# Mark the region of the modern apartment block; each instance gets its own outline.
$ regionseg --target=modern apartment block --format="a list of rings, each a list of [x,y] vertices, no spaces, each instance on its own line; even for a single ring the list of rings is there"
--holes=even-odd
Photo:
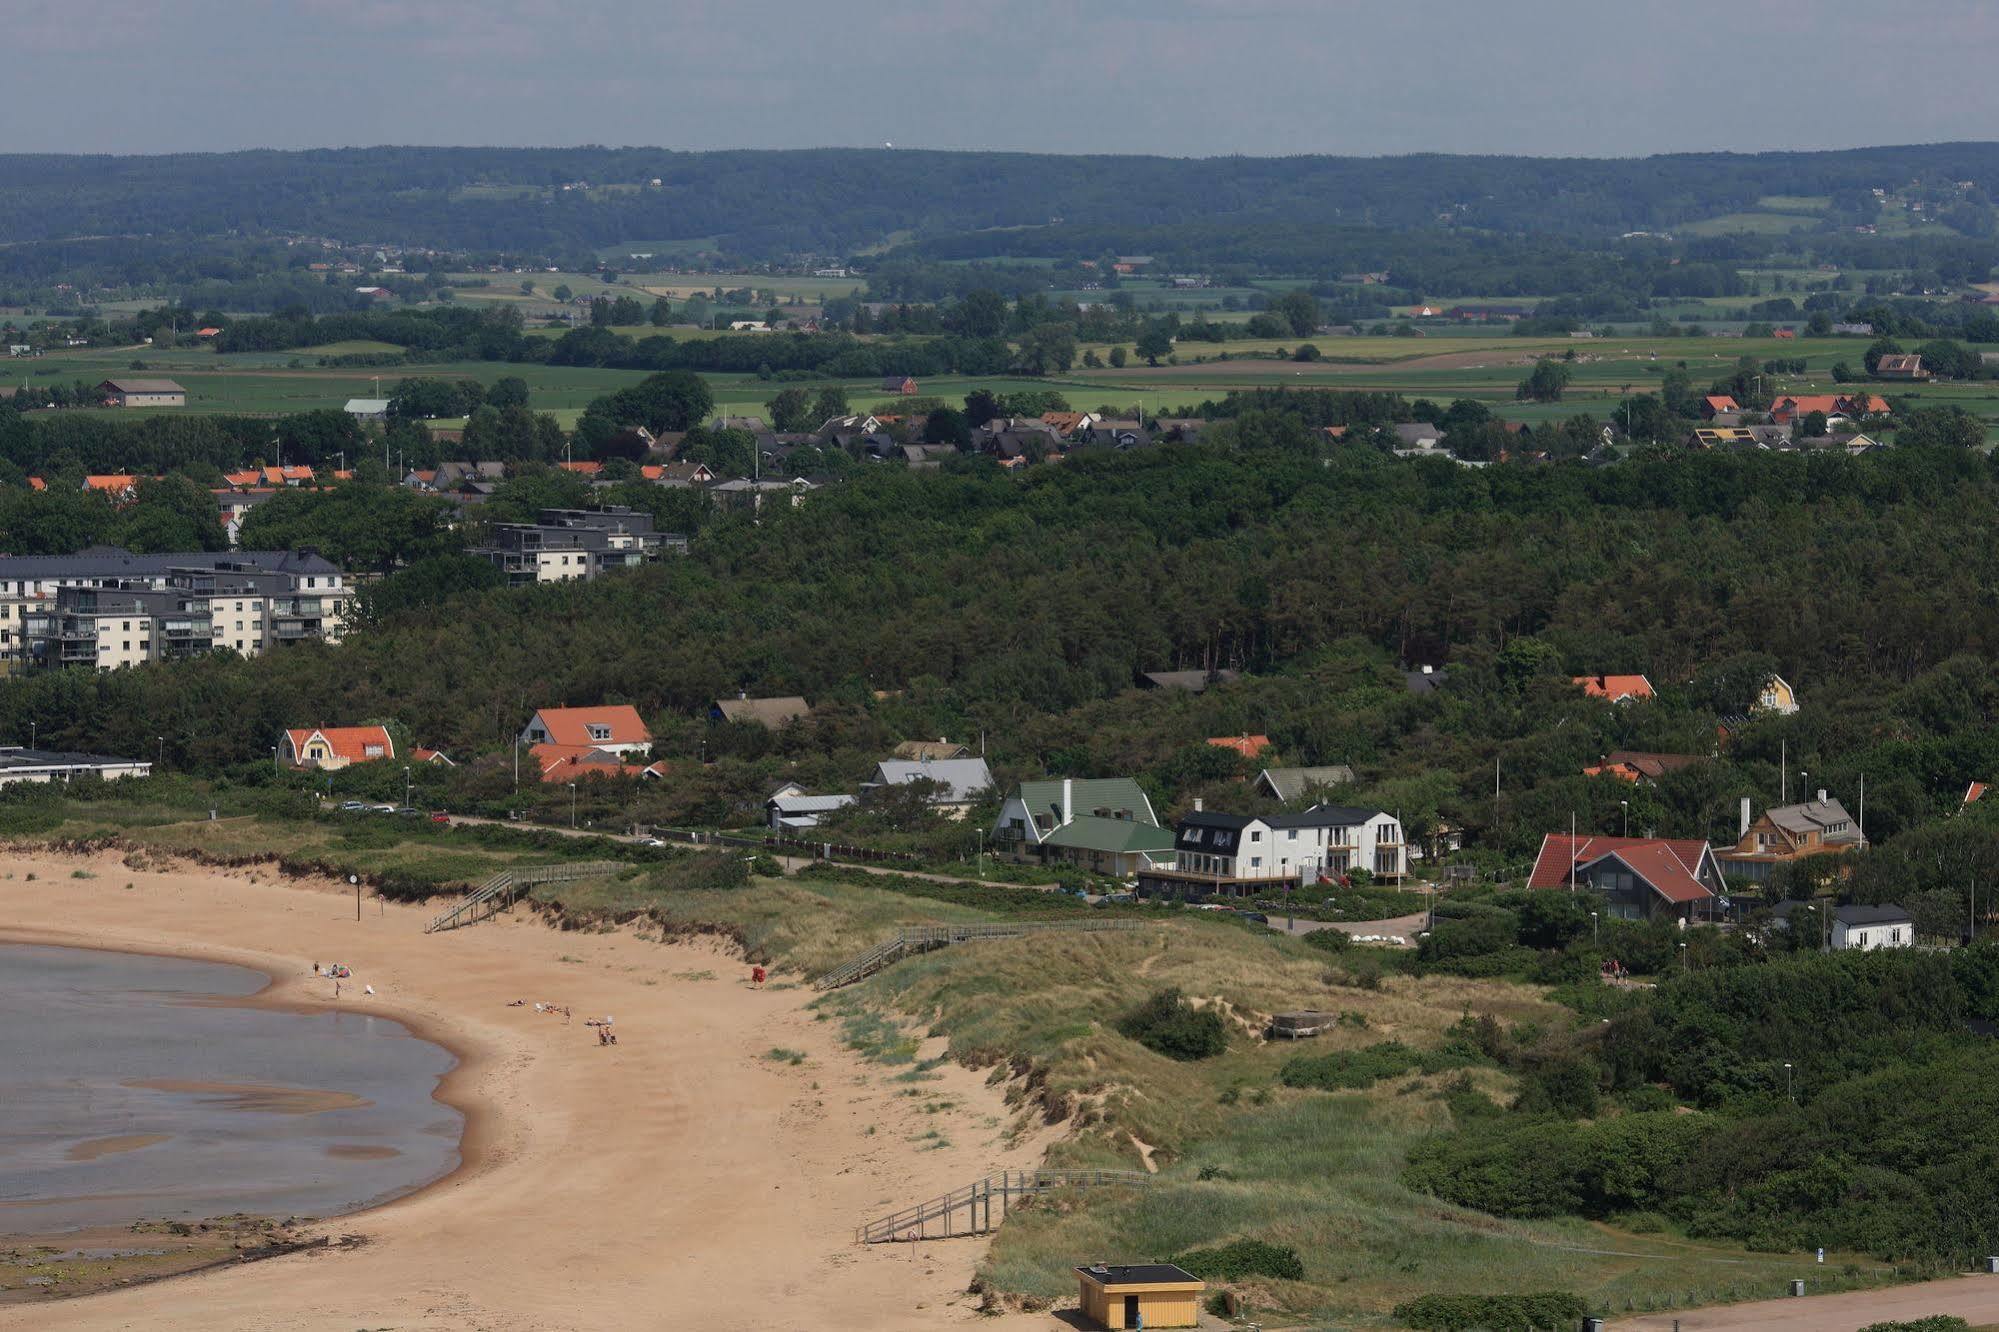
[[[678,553],[687,551],[687,537],[655,532],[652,515],[620,506],[594,509],[542,509],[535,524],[495,523],[486,543],[468,552],[488,559],[502,571],[510,586],[591,579],[608,570],[634,566],[655,560],[663,549]]]
[[[59,557],[0,557],[0,675],[25,669],[85,666],[107,669],[227,648],[247,656],[306,639],[338,640],[353,596],[339,568],[314,552],[198,552],[140,555],[112,548]]]

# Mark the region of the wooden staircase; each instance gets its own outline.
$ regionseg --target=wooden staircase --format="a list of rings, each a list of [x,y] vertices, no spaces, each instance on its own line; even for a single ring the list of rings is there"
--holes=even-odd
[[[617,873],[627,868],[622,862],[582,862],[573,864],[538,866],[498,872],[425,925],[424,933],[432,933],[488,918],[511,903],[517,893],[536,884],[602,877]]]
[[[858,1227],[856,1237],[861,1244],[985,1235],[991,1233],[1004,1220],[1011,1199],[1067,1188],[1116,1186],[1147,1187],[1152,1177],[1144,1172],[1120,1170],[1039,1170],[1001,1172]],[[999,1219],[993,1217],[993,1198],[1000,1200]]]
[[[990,939],[1006,939],[1046,933],[1085,933],[1134,931],[1146,927],[1144,922],[1126,919],[1094,919],[1075,921],[1029,921],[982,924],[937,925],[906,928],[898,934],[840,963],[814,981],[814,988],[824,991],[854,983],[887,967],[904,956],[961,943]]]

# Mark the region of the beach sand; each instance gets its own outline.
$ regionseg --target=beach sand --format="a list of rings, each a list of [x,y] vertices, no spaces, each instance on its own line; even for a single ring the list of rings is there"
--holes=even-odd
[[[440,1094],[466,1113],[465,1166],[441,1182],[385,1206],[309,1228],[359,1245],[310,1251],[76,1299],[0,1306],[0,1329],[583,1329],[651,1327],[889,1329],[981,1322],[967,1288],[984,1240],[862,1247],[852,1240],[856,1224],[1002,1169],[1035,1166],[1046,1141],[1006,1142],[1012,1117],[983,1075],[947,1064],[924,1090],[945,1094],[955,1108],[929,1114],[888,1069],[865,1064],[807,1009],[809,988],[750,990],[747,967],[718,947],[552,930],[523,912],[431,937],[420,928],[436,908],[367,902],[359,920],[344,885],[280,880],[273,871],[132,870],[113,852],[88,857],[0,852],[0,939],[208,958],[262,969],[277,979],[254,1003],[332,1005],[332,984],[310,974],[314,960],[353,968],[338,1005],[391,1015],[461,1056]],[[615,1015],[619,1044],[601,1047],[585,1018]],[[534,1012],[535,1000],[570,1005],[575,1021]],[[998,1321],[1037,1328],[1061,1326],[1043,1315]],[[776,1047],[804,1053],[804,1063],[765,1057]],[[925,1151],[934,1128],[950,1145]]]

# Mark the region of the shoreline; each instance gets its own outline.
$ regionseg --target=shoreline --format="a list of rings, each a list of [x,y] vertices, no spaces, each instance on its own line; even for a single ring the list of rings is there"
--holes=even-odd
[[[93,952],[228,965],[264,977],[263,986],[243,996],[204,994],[187,996],[187,1001],[204,1006],[241,1008],[307,1015],[364,1011],[400,1025],[413,1037],[437,1046],[451,1056],[452,1064],[439,1078],[430,1099],[460,1114],[462,1126],[457,1145],[458,1163],[432,1179],[311,1221],[321,1225],[365,1216],[398,1205],[482,1167],[490,1138],[492,1107],[473,1093],[472,1085],[481,1068],[470,1035],[435,1015],[388,1003],[378,1007],[399,1011],[374,1012],[382,995],[370,997],[368,1011],[334,999],[285,993],[289,989],[302,989],[310,974],[279,973],[276,956],[260,954],[260,961],[248,961],[223,946],[197,944],[166,946],[104,942],[72,931],[29,928],[0,922],[0,945],[48,946]],[[68,1233],[64,1231],[9,1231],[0,1226],[0,1239],[36,1239]],[[138,1215],[128,1225],[160,1219]]]
[[[311,1013],[360,1011],[396,1021],[455,1060],[432,1095],[465,1117],[456,1169],[388,1200],[297,1228],[299,1247],[270,1257],[252,1243],[178,1279],[167,1297],[140,1273],[90,1295],[0,1301],[0,1331],[135,1328],[164,1332],[244,1326],[347,1332],[357,1326],[521,1332],[641,1324],[806,1327],[852,1332],[990,1324],[969,1288],[987,1243],[858,1246],[854,1226],[998,1169],[1038,1166],[1049,1129],[1025,1122],[986,1073],[943,1061],[914,1083],[858,1056],[806,990],[752,986],[738,952],[713,939],[665,941],[629,930],[560,931],[522,912],[435,936],[421,933],[428,909],[398,902],[356,921],[347,884],[194,864],[126,866],[116,851],[0,849],[0,939],[245,966],[269,979],[255,994],[220,1001]],[[310,984],[309,958],[345,960],[376,996],[335,1001]],[[585,1018],[615,1013],[621,1044],[600,1047]],[[516,998],[571,1005],[574,1025],[511,1004]],[[1013,1315],[1002,1326],[1057,1327],[1044,1316]]]

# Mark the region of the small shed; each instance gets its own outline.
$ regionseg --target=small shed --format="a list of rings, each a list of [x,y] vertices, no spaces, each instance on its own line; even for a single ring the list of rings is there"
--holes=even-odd
[[[1205,1283],[1174,1264],[1105,1265],[1097,1264],[1078,1268],[1082,1314],[1108,1329],[1197,1327],[1199,1320],[1199,1301]]]

